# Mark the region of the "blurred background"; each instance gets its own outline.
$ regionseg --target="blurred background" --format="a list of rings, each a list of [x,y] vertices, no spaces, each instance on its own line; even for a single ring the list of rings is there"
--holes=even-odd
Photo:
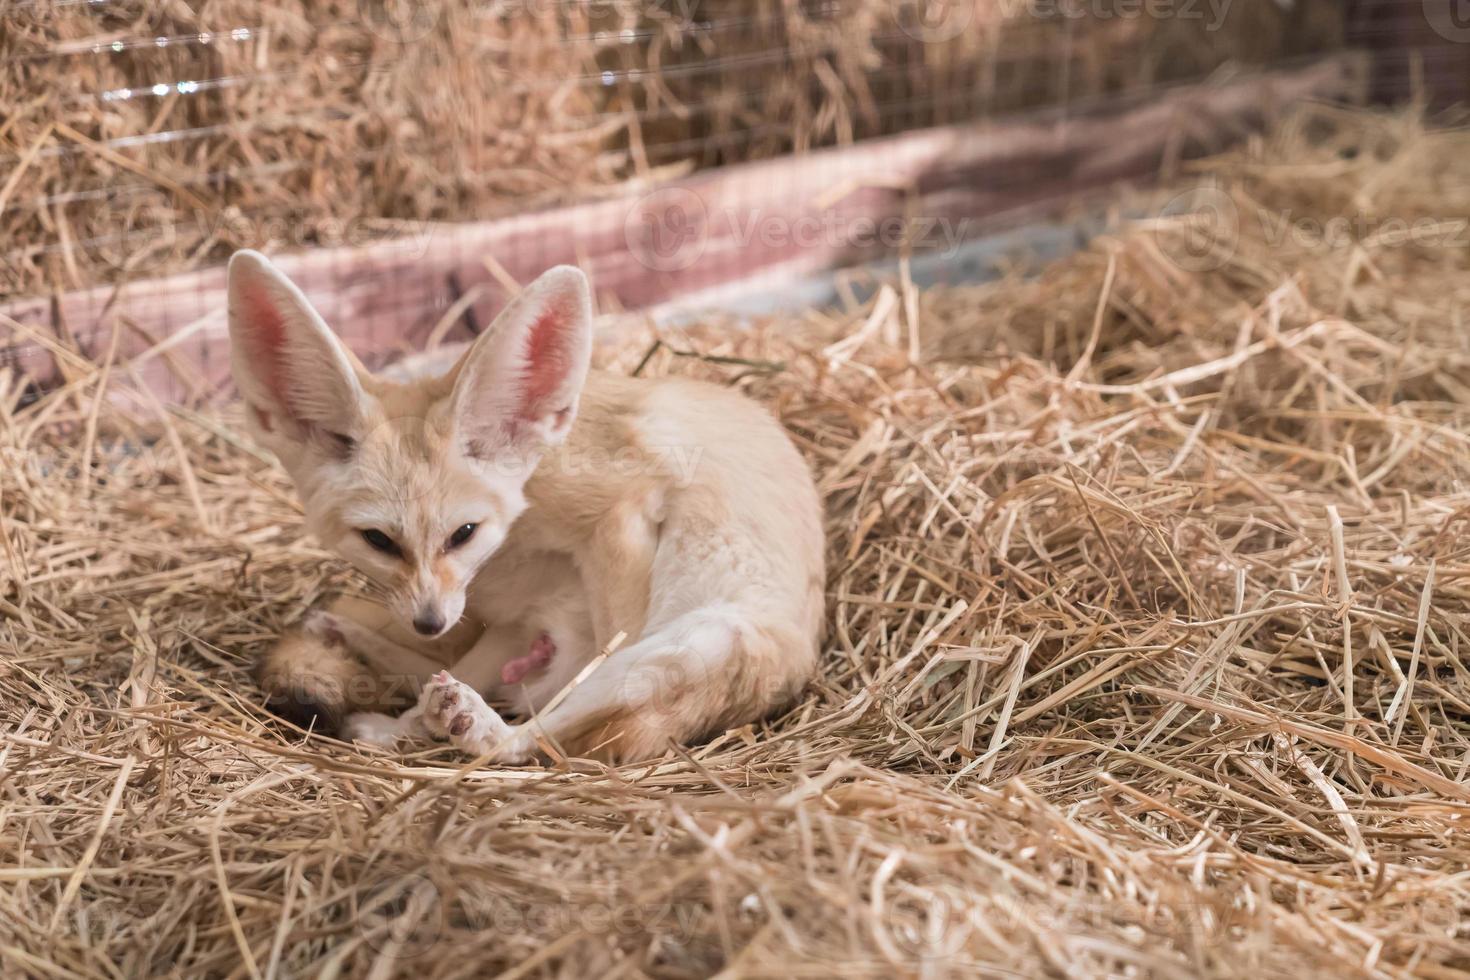
[[[178,0],[8,0],[0,11],[0,313],[49,334],[59,330],[92,354],[108,331],[104,316],[126,313],[125,349],[170,342],[175,358],[192,357],[206,383],[189,385],[155,362],[153,380],[173,399],[223,384],[218,264],[241,246],[298,258],[285,266],[357,348],[382,355],[476,332],[519,285],[556,262],[576,262],[592,277],[604,310],[644,310],[675,319],[712,307],[739,311],[835,301],[896,270],[923,282],[983,277],[998,260],[1074,247],[1110,209],[1117,186],[1176,178],[1182,162],[1246,138],[1301,100],[1450,104],[1470,91],[1469,21],[1453,0],[375,0],[187,4]],[[13,331],[0,355],[44,377],[48,359],[31,336]]]

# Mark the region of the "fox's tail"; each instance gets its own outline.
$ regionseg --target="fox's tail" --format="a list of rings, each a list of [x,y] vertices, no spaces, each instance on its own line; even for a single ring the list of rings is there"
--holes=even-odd
[[[283,634],[279,640],[263,653],[256,667],[256,678],[265,695],[266,708],[296,726],[326,734],[336,734],[347,715],[357,712],[390,712],[413,704],[416,693],[405,685],[386,680],[351,652],[343,638],[297,625]],[[369,601],[344,595],[329,603],[328,612],[378,630],[388,613]]]

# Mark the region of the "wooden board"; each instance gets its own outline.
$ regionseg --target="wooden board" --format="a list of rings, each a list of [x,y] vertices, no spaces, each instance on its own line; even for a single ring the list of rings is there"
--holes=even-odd
[[[358,248],[322,249],[274,257],[352,347],[372,362],[418,347],[460,295],[477,293],[449,336],[462,338],[489,321],[508,297],[485,261],[487,257],[522,284],[556,263],[575,263],[587,271],[602,302],[636,310],[759,277],[799,276],[882,257],[902,235],[928,237],[940,249],[959,236],[1061,206],[1082,194],[1125,181],[1150,179],[1184,156],[1214,151],[1266,125],[1277,111],[1301,99],[1360,99],[1363,90],[1365,59],[1351,51],[1295,67],[1162,91],[1143,101],[1106,103],[987,123],[929,129],[812,154],[707,171],[651,191],[492,222],[426,225],[398,240]],[[14,362],[43,385],[57,379],[56,365],[35,336],[66,337],[92,357],[103,351],[115,325],[119,330],[119,357],[133,359],[141,376],[165,400],[203,400],[229,391],[223,269],[215,268],[0,306],[0,363]]]

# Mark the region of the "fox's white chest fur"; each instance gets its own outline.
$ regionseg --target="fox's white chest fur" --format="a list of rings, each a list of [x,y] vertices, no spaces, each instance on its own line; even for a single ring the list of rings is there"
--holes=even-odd
[[[260,434],[296,479],[314,533],[385,588],[396,626],[332,612],[330,629],[383,674],[402,671],[427,682],[414,708],[398,719],[366,714],[348,720],[348,733],[381,741],[424,730],[474,753],[523,762],[539,749],[638,759],[720,728],[752,721],[793,696],[814,670],[822,618],[823,552],[819,503],[806,466],[778,425],[757,405],[724,388],[682,380],[642,381],[587,371],[591,309],[584,277],[573,269],[555,269],[531,286],[445,375],[402,384],[369,375],[321,323],[302,296],[258,255],[242,252],[231,265],[231,325],[235,372]],[[548,708],[548,703],[619,633],[626,639],[610,657]],[[531,723],[510,727],[485,703],[484,694],[537,714]]]

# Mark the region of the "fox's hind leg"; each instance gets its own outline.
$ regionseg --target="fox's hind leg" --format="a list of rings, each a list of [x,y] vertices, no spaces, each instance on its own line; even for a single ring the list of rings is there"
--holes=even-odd
[[[424,654],[386,638],[381,629],[372,629],[356,620],[326,610],[313,610],[303,620],[303,630],[332,643],[343,645],[367,662],[378,685],[397,688],[410,697],[441,666]],[[374,707],[367,710],[351,710],[336,728],[344,740],[389,747],[404,739],[425,740],[428,735],[420,720],[421,713],[416,705],[396,716]],[[398,707],[407,701],[406,697],[399,700]]]
[[[552,709],[524,724],[509,727],[473,690],[445,674],[432,679],[418,702],[429,731],[443,731],[456,746],[472,755],[489,754],[502,763],[521,764],[539,754],[538,736],[546,737],[572,755],[590,755],[612,761],[637,761],[662,753],[671,742],[685,744],[712,731],[758,719],[795,694],[810,672],[811,642],[754,624],[737,609],[715,606],[686,614],[614,654]]]
[[[354,678],[365,671],[365,667],[353,659],[346,651],[298,629],[291,629],[262,654],[256,665],[256,678],[265,695],[265,708],[300,728],[334,732],[348,712],[346,690]]]
[[[341,636],[300,626],[288,630],[257,662],[256,677],[265,695],[265,705],[271,712],[300,727],[327,734],[336,733],[347,717],[354,712],[391,710],[411,701],[413,693],[410,688],[395,692],[383,684],[375,671],[352,654]]]

